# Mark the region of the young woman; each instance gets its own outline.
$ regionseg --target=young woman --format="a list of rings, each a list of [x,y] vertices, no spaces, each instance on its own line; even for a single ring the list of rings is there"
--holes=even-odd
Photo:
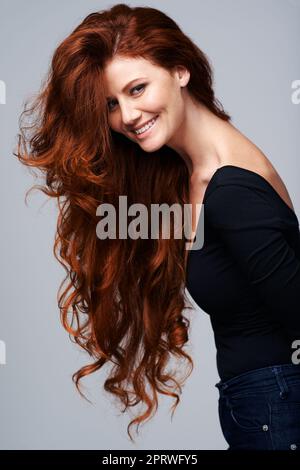
[[[166,367],[171,355],[194,362],[182,348],[188,340],[189,320],[183,316],[183,308],[191,308],[184,291],[186,287],[200,307],[210,315],[217,350],[220,427],[231,449],[300,449],[300,367],[292,357],[294,340],[300,339],[300,247],[299,224],[286,187],[271,163],[261,150],[235,127],[214,94],[211,66],[207,57],[180,29],[174,21],[157,9],[118,4],[108,10],[90,14],[56,49],[47,81],[33,106],[24,111],[24,116],[38,111],[33,127],[21,127],[17,156],[24,165],[39,168],[45,175],[44,193],[58,198],[60,208],[54,251],[57,258],[67,269],[69,282],[59,299],[63,326],[94,359],[94,363],[82,368],[72,376],[80,393],[79,380],[110,362],[114,365],[103,387],[120,399],[126,409],[141,402],[148,407],[127,426],[145,421],[157,407],[157,392],[176,398],[175,408],[180,398],[172,389],[172,382],[181,393],[181,384]],[[191,204],[193,209],[199,204],[205,209],[204,244],[200,250],[186,249],[186,237],[130,238],[97,238],[97,206],[109,203],[117,208],[119,195],[127,195],[128,204],[142,203],[151,211],[152,204]],[[200,217],[193,217],[191,246],[200,225]]]

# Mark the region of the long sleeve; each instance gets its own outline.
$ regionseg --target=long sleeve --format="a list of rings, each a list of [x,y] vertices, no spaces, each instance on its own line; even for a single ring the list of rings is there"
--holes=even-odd
[[[205,205],[205,212],[210,224],[215,228],[226,248],[241,270],[241,272],[254,287],[258,295],[267,307],[271,317],[281,324],[291,339],[300,339],[300,261],[292,247],[288,243],[284,235],[284,228],[281,220],[274,207],[259,193],[255,190],[246,186],[231,184],[218,185],[209,196]]]

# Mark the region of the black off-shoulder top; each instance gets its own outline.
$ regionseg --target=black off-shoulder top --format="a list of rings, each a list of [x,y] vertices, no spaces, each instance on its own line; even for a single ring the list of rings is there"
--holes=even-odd
[[[214,173],[206,189],[201,210],[204,210],[204,245],[199,249],[190,251],[188,255],[186,286],[190,294],[198,306],[209,315],[215,339],[217,367],[221,380],[227,380],[242,373],[259,368],[278,364],[291,363],[293,351],[292,344],[295,339],[300,340],[300,239],[299,222],[296,214],[264,177],[250,170],[231,165],[224,165]]]

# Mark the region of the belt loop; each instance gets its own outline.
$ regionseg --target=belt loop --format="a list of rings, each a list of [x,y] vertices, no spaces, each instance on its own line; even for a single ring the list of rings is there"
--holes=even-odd
[[[223,392],[228,388],[228,384],[224,383],[221,382],[223,381],[219,381],[219,382],[215,384],[215,387],[217,387],[219,391],[219,393],[221,397],[225,397],[227,395]]]
[[[275,366],[277,367],[272,368],[272,372],[275,373],[276,380],[280,390],[280,398],[284,399],[287,395],[289,390],[285,379],[283,375],[282,370],[280,366]]]

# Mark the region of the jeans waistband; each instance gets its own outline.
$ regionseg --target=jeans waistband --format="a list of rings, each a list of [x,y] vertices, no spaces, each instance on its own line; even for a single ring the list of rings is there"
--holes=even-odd
[[[248,391],[254,390],[262,386],[266,387],[275,383],[274,381],[278,383],[283,395],[286,391],[286,381],[283,379],[287,379],[291,383],[294,381],[300,380],[300,364],[289,363],[287,364],[283,364],[270,366],[252,370],[241,374],[226,381],[220,381],[214,385],[219,389],[221,395],[229,393]]]

